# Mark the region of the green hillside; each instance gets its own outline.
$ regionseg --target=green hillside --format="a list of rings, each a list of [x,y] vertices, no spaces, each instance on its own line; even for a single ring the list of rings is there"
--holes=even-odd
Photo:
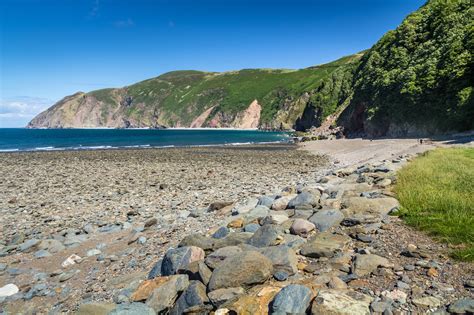
[[[183,124],[189,124],[196,117],[196,113],[200,113],[211,106],[215,106],[213,113],[220,112],[232,116],[247,108],[252,101],[257,99],[262,107],[261,124],[275,126],[279,124],[274,121],[275,116],[286,101],[291,102],[305,93],[312,93],[317,89],[322,93],[313,99],[322,106],[327,107],[323,100],[332,98],[330,90],[325,94],[328,85],[334,80],[334,75],[339,76],[344,73],[353,71],[361,55],[355,55],[342,58],[338,60],[327,64],[299,70],[271,69],[247,69],[236,71],[220,73],[195,71],[176,71],[164,74],[155,78],[143,81],[121,89],[107,89],[99,90],[88,93],[100,102],[106,111],[120,105],[121,100],[128,100],[126,115],[141,120],[152,111],[156,110],[166,113],[161,118],[161,123],[165,125],[172,125],[179,120]],[[338,100],[333,99],[330,108],[337,106]],[[291,121],[282,121],[291,127]],[[324,115],[330,114],[331,110],[325,110]]]

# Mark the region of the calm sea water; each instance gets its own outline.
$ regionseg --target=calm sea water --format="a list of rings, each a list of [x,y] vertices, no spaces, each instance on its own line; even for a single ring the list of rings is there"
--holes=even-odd
[[[137,129],[32,129],[10,128],[0,128],[0,152],[17,151],[60,150],[99,149],[115,148],[152,147],[171,147],[215,145],[231,145],[276,142],[286,142],[290,139],[287,134],[282,132],[272,132],[248,130],[175,130],[171,129],[165,130]]]

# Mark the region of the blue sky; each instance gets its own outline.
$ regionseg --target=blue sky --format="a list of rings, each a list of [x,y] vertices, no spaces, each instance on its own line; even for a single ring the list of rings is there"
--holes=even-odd
[[[132,0],[0,0],[0,127],[23,126],[36,114],[63,97],[78,91],[88,91],[108,87],[120,87],[174,70],[188,69],[223,71],[245,68],[301,68],[323,63],[369,48],[387,31],[396,27],[406,15],[420,7],[425,2],[418,0],[292,0],[233,1]]]

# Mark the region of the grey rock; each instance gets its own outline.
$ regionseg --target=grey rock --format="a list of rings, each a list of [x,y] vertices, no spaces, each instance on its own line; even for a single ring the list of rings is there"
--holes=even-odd
[[[216,239],[221,239],[227,236],[230,232],[230,230],[226,227],[222,226],[224,227],[221,227],[211,236]]]
[[[169,277],[168,281],[163,284],[157,288],[154,289],[150,297],[147,299],[146,304],[153,309],[156,313],[165,312],[171,308],[174,304],[180,292],[185,291],[189,285],[188,275],[175,275]]]
[[[297,219],[307,219],[313,215],[314,211],[312,210],[299,209],[295,209],[294,212],[294,216],[293,214],[292,218]]]
[[[30,239],[19,245],[18,250],[22,251],[23,252],[28,252],[33,250],[40,242],[40,240],[36,239]]]
[[[119,304],[115,309],[108,313],[108,315],[155,315],[156,313],[152,308],[142,303],[132,303],[130,304]]]
[[[311,209],[315,207],[319,204],[320,197],[321,195],[319,191],[320,190],[313,190],[311,191],[304,191],[297,195],[296,197],[289,201],[288,206],[288,208],[293,209]]]
[[[385,258],[377,255],[371,254],[365,255],[357,254],[354,263],[353,268],[353,272],[359,276],[363,276],[371,274],[374,271],[379,267],[384,267],[389,268],[394,266]]]
[[[38,244],[38,248],[46,250],[51,253],[56,253],[65,249],[65,247],[60,241],[53,239],[45,239],[47,240],[43,240]]]
[[[448,311],[453,314],[473,314],[474,312],[474,299],[470,298],[464,298],[456,301],[450,304],[448,308]]]
[[[199,234],[192,234],[187,236],[181,241],[179,245],[180,247],[187,246],[194,246],[202,248],[206,252],[214,251],[220,248],[228,246],[233,246],[241,244],[247,242],[252,235],[252,233],[242,232],[231,233],[223,239],[216,239]]]
[[[350,237],[343,235],[332,234],[325,232],[326,233],[321,233],[309,239],[307,243],[302,246],[301,250],[301,254],[308,257],[318,258],[323,257],[333,257],[337,252],[342,251],[346,244],[350,242]]]
[[[266,257],[255,251],[246,251],[228,258],[213,271],[208,287],[210,292],[211,291],[222,288],[237,287],[244,287],[262,283],[271,277],[273,270],[272,262]]]
[[[271,314],[283,315],[290,314],[306,314],[313,296],[310,289],[302,285],[295,284],[291,284],[283,288],[275,297],[271,305]]]
[[[336,209],[329,209],[327,210],[321,210],[317,212],[309,218],[309,221],[313,223],[320,232],[326,231],[332,227],[341,223],[344,218],[342,212]]]
[[[280,245],[278,246],[274,246],[262,248],[257,251],[262,254],[269,259],[272,263],[274,272],[284,272],[290,275],[294,275],[298,271],[297,266],[298,261],[297,256],[294,250],[284,245]]]
[[[260,225],[255,223],[251,223],[244,226],[244,231],[247,232],[253,233],[257,231],[260,227]]]
[[[367,235],[363,234],[359,234],[361,233],[357,234],[357,240],[358,240],[365,243],[369,243],[373,242],[373,238]]]
[[[232,301],[236,299],[245,293],[244,289],[240,287],[237,287],[233,288],[227,288],[219,289],[212,291],[208,293],[208,296],[213,305],[217,308],[219,307],[223,304],[227,302]]]
[[[278,281],[284,281],[288,279],[289,275],[287,272],[283,271],[278,271],[274,273],[274,278]]]
[[[46,250],[42,249],[35,252],[34,257],[38,259],[52,256],[51,253]]]
[[[265,206],[269,208],[271,207],[274,200],[275,200],[275,196],[267,196],[265,195],[258,198],[258,202],[257,205]]]
[[[201,282],[197,281],[191,281],[189,285],[185,291],[181,295],[176,302],[175,306],[171,309],[170,314],[173,315],[177,315],[184,314],[186,310],[192,307],[195,311],[199,305],[202,309],[206,308],[204,304],[210,302],[206,294],[206,288]]]
[[[217,268],[223,261],[229,257],[233,256],[242,252],[242,248],[237,246],[228,246],[219,249],[208,255],[205,259],[205,261],[206,265],[213,269]]]
[[[276,245],[281,234],[281,230],[275,225],[264,225],[259,228],[252,236],[247,243],[253,246],[258,247],[265,247],[269,246]]]
[[[176,274],[179,270],[184,268],[190,263],[194,261],[203,260],[205,255],[204,252],[201,248],[193,246],[186,246],[184,247],[180,247],[175,249],[171,249],[167,251],[163,259],[161,271],[161,274],[165,276]]]
[[[151,280],[162,275],[161,272],[162,265],[163,259],[159,259],[155,264],[148,274],[147,279]]]
[[[60,274],[58,278],[59,282],[64,282],[70,279],[80,271],[77,270],[73,270],[71,271],[65,272],[61,274]]]
[[[371,303],[370,307],[373,312],[379,313],[383,313],[387,310],[391,310],[392,308],[391,304],[393,304],[389,301],[375,301]]]

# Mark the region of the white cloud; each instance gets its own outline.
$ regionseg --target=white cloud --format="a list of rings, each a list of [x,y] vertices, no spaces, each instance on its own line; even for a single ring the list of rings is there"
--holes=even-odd
[[[31,97],[25,96],[15,97],[16,98],[4,99],[0,100],[0,118],[32,118],[52,105],[54,101],[45,98]]]
[[[121,20],[114,22],[115,27],[121,28],[134,26],[135,25],[133,20],[130,18],[129,18],[125,20]]]

